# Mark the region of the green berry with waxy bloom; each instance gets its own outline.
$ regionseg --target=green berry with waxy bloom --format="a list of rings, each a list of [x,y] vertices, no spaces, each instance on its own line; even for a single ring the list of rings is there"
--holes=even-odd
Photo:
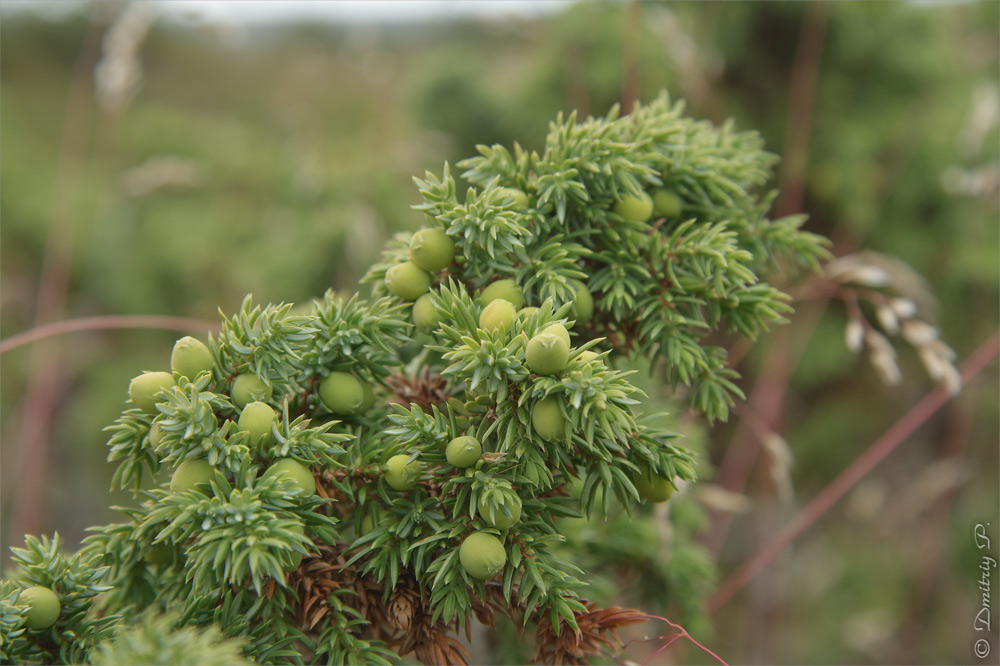
[[[303,553],[296,550],[292,550],[289,556],[291,560],[282,566],[283,569],[286,573],[294,571],[299,567],[304,557]],[[297,524],[286,529],[296,534],[301,535],[305,534],[304,526],[300,524]]]
[[[264,402],[271,398],[273,392],[273,388],[270,383],[251,373],[239,374],[234,380],[230,389],[230,395],[233,403],[237,408],[241,409],[251,402]]]
[[[144,559],[147,563],[155,565],[167,565],[172,563],[174,554],[174,550],[173,546],[167,543],[157,543],[150,546],[144,555]]]
[[[613,207],[614,212],[621,216],[625,220],[635,222],[645,222],[652,216],[654,204],[652,198],[644,192],[640,192],[637,196],[627,195],[616,201]]]
[[[432,283],[432,275],[412,262],[407,261],[389,268],[385,276],[385,284],[390,293],[404,300],[411,301],[415,300],[428,291]]]
[[[155,407],[157,401],[154,396],[162,389],[174,387],[176,383],[171,372],[146,372],[132,379],[129,388],[129,396],[133,403],[145,412],[152,414],[158,413]]]
[[[459,559],[464,570],[472,577],[485,580],[494,577],[503,569],[507,561],[507,554],[501,541],[495,536],[486,532],[474,532],[465,538],[459,550]]]
[[[592,318],[594,310],[594,303],[593,296],[587,288],[585,284],[574,279],[571,283],[575,292],[574,301],[571,308],[574,317],[577,323],[583,323],[588,321]]]
[[[193,489],[207,495],[206,487],[215,476],[215,468],[204,458],[187,459],[177,467],[172,476],[169,488],[172,493],[182,493]]]
[[[459,468],[465,468],[473,465],[481,458],[482,452],[482,446],[478,439],[472,436],[467,435],[454,438],[449,443],[446,448],[446,458],[449,464]]]
[[[61,611],[61,605],[58,597],[50,588],[42,586],[32,586],[22,590],[19,596],[19,604],[27,604],[29,608],[25,618],[26,627],[33,630],[41,630],[52,626],[58,618]]]
[[[411,262],[421,269],[430,272],[436,272],[442,270],[452,263],[455,253],[455,242],[445,231],[435,228],[426,228],[418,231],[412,236],[409,248]]]
[[[316,493],[316,486],[314,477],[311,470],[304,464],[292,458],[282,458],[277,460],[267,469],[266,474],[274,476],[282,476],[293,481],[293,494],[306,496],[310,496]]]
[[[544,334],[556,334],[566,342],[567,347],[571,346],[570,334],[564,325],[559,323],[555,323],[548,326],[540,332]]]
[[[422,466],[418,459],[409,462],[411,456],[406,454],[399,454],[390,458],[386,463],[384,477],[387,483],[394,489],[398,491],[410,490],[417,485],[422,471]]]
[[[497,187],[492,193],[493,201],[500,202],[512,197],[513,208],[519,210],[528,208],[529,204],[528,195],[520,189],[507,187]]]
[[[551,442],[556,441],[562,441],[566,439],[566,430],[567,420],[562,412],[558,398],[551,396],[538,401],[534,406],[531,415],[533,429],[543,440]]]
[[[159,420],[154,420],[149,428],[148,437],[148,442],[151,448],[157,449],[162,441],[163,437],[163,433]]]
[[[208,347],[202,342],[191,336],[186,336],[176,341],[171,354],[171,368],[173,372],[191,379],[195,378],[200,372],[213,370],[215,363],[214,357]]]
[[[654,192],[653,197],[654,212],[657,216],[667,218],[676,218],[681,214],[683,203],[680,197],[673,191],[669,189],[660,189]]]
[[[480,328],[491,331],[509,328],[513,322],[516,315],[516,309],[513,304],[504,299],[496,299],[489,303],[485,308],[480,315],[479,322]]]
[[[343,415],[353,415],[359,413],[364,405],[365,393],[361,382],[351,374],[342,372],[332,372],[320,382],[319,391],[320,400],[326,408],[334,414]]]
[[[366,382],[361,382],[362,385],[363,395],[362,403],[360,408],[359,413],[366,413],[375,405],[375,395],[371,386]]]
[[[237,425],[238,430],[249,433],[251,443],[255,446],[271,434],[272,426],[276,417],[276,412],[267,404],[263,402],[251,402],[244,407],[239,417]]]
[[[418,331],[427,332],[434,329],[440,321],[437,309],[434,304],[432,294],[426,293],[418,298],[415,302],[412,309],[412,315],[413,321]]]
[[[531,315],[538,311],[539,308],[534,306],[527,306],[519,310],[517,314],[523,320],[525,320]]]
[[[289,573],[298,569],[305,555],[298,551],[292,551],[289,562],[283,568],[286,573]]]
[[[634,483],[641,498],[656,503],[668,501],[673,496],[675,489],[672,483],[667,479],[655,474],[647,468],[635,476]]]
[[[579,359],[584,362],[588,362],[595,359],[600,355],[590,350],[583,350],[578,356]]]
[[[502,299],[511,303],[514,307],[515,311],[524,306],[524,296],[522,291],[514,281],[510,279],[502,279],[494,282],[486,286],[482,291],[479,298],[480,303],[485,306],[498,299]]]
[[[485,501],[485,496],[481,496],[478,505],[478,514],[492,527],[502,530],[508,529],[520,520],[522,512],[522,503],[519,497],[513,496],[509,496],[510,501],[503,504],[511,512],[509,517],[504,513],[502,507],[496,507],[491,518],[489,511],[489,503]]]
[[[526,347],[526,365],[534,373],[540,375],[552,375],[560,372],[567,366],[569,357],[569,347],[567,342],[556,333],[541,333],[531,338]]]
[[[373,514],[369,513],[363,516],[357,535],[360,536],[370,533],[375,527],[375,520]]]

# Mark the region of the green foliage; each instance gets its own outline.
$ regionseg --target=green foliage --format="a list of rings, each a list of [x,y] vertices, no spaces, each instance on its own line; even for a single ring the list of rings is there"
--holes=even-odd
[[[542,154],[514,147],[513,153],[499,145],[479,147],[480,156],[461,161],[465,178],[482,189],[469,189],[462,203],[447,165],[441,178],[429,173],[417,183],[425,202],[415,207],[433,218],[429,221],[454,237],[463,259],[451,272],[454,277],[477,287],[496,279],[513,278],[522,286],[528,305],[539,305],[551,297],[556,307],[574,300],[573,280],[582,280],[595,297],[597,318],[586,330],[606,335],[615,349],[664,361],[669,382],[692,387],[692,404],[713,419],[725,419],[735,396],[742,396],[723,349],[701,341],[721,326],[754,339],[790,311],[788,295],[760,279],[781,258],[815,270],[827,255],[825,238],[801,230],[802,215],[770,221],[766,216],[774,195],[758,192],[769,180],[776,157],[764,151],[756,132],[736,132],[730,122],[719,128],[683,116],[683,106],[664,95],[621,119],[614,109],[606,117],[577,122],[575,114],[552,123]],[[662,186],[671,188],[681,200],[682,220],[627,220],[613,210],[617,199]],[[387,268],[403,260],[403,237],[365,279],[371,283],[382,279]],[[515,187],[528,193],[528,208],[515,211],[513,199],[493,195],[500,187]]]
[[[11,548],[16,573],[4,580],[0,589],[4,618],[0,625],[0,645],[4,663],[84,663],[95,644],[110,635],[122,618],[121,613],[99,616],[92,612],[95,597],[111,588],[106,582],[107,567],[100,566],[99,558],[84,551],[68,557],[62,553],[59,536],[39,538],[29,535],[23,548]],[[26,629],[25,624],[28,607],[20,599],[21,589],[38,585],[52,590],[58,598],[61,608],[56,622],[50,627],[39,630]]]
[[[245,658],[241,641],[234,639],[226,639],[215,626],[200,627],[184,626],[175,613],[159,614],[148,611],[143,613],[132,623],[120,625],[115,631],[113,637],[99,644],[91,656],[90,662],[96,666],[126,666],[140,664],[175,666],[194,664],[209,666],[248,665],[253,663]]]
[[[131,648],[178,658],[187,644],[216,639],[196,632],[183,640],[155,638],[167,625],[216,624],[224,636],[240,636],[246,656],[262,662],[283,659],[297,642],[332,662],[384,660],[385,613],[405,613],[407,629],[429,622],[439,637],[426,648],[443,650],[448,632],[466,627],[477,607],[503,599],[511,618],[545,632],[580,631],[576,616],[590,612],[580,596],[587,574],[562,552],[561,519],[611,512],[612,498],[632,517],[644,474],[671,484],[695,480],[695,458],[641,410],[645,396],[613,362],[624,351],[664,361],[668,381],[693,385],[693,402],[712,418],[724,418],[736,390],[719,347],[702,347],[701,338],[725,326],[754,336],[788,309],[785,295],[762,281],[764,264],[746,249],[758,241],[811,267],[824,252],[822,239],[796,230],[798,225],[764,220],[752,189],[765,183],[773,158],[761,151],[757,136],[686,120],[665,95],[626,118],[556,119],[542,155],[494,146],[461,163],[474,186],[459,203],[451,173],[417,182],[430,226],[456,247],[455,261],[441,268],[428,294],[440,324],[423,334],[409,321],[411,292],[387,294],[386,272],[408,261],[412,243],[400,235],[364,279],[373,284],[373,300],[328,294],[305,309],[288,304],[255,306],[249,297],[207,342],[213,366],[149,395],[150,410],[127,408],[111,430],[109,460],[120,462],[115,482],[131,488],[140,506],[120,509],[128,521],[95,529],[81,555],[101,564],[90,572],[111,585],[104,607],[115,612],[154,603],[179,614],[128,628],[99,653],[108,662],[127,658]],[[666,183],[676,188],[687,214],[684,221],[625,219],[613,209],[616,200]],[[502,326],[481,326],[487,295],[502,288],[521,292],[531,309],[509,313]],[[364,409],[340,409],[327,384],[358,377],[380,392]],[[238,426],[241,406],[253,398],[280,415],[260,444]],[[198,460],[204,468],[205,484],[165,483],[143,490],[146,473],[156,481],[163,467]],[[448,463],[447,443],[469,435],[479,441],[483,453],[463,469]],[[325,567],[380,587],[383,599],[370,599],[321,573]],[[531,339],[557,341],[563,354],[541,374]],[[605,277],[636,255],[640,264],[612,286]],[[420,597],[420,610],[398,606],[403,589]],[[575,315],[593,293],[593,316],[575,323]],[[274,464],[302,468],[297,476],[271,472]],[[567,330],[574,323],[580,340],[575,345]],[[370,605],[389,602],[381,616]],[[315,481],[318,494],[300,492]]]
[[[52,200],[67,201],[78,226],[70,293],[74,311],[205,313],[233,307],[248,289],[268,300],[299,300],[355,279],[375,251],[367,233],[383,224],[407,229],[408,178],[443,147],[463,154],[478,142],[512,146],[493,174],[522,174],[518,161],[548,150],[537,116],[566,106],[603,112],[622,94],[622,52],[635,46],[641,90],[669,89],[688,95],[694,115],[719,118],[723,108],[777,147],[787,135],[786,86],[807,4],[751,3],[720,5],[642,3],[641,21],[625,30],[626,5],[581,3],[553,20],[406,32],[375,28],[361,48],[339,28],[286,33],[241,51],[238,68],[227,68],[214,39],[158,29],[144,49],[144,91],[100,138],[78,197],[52,187],[66,85],[85,26],[5,21],[3,137],[9,165],[4,200],[5,330],[23,329],[35,312],[17,297],[22,282],[32,289]],[[657,174],[666,190],[687,192],[657,231],[684,259],[655,262],[642,244],[643,224],[624,225],[616,240],[595,219],[569,235],[529,179],[476,182],[454,221],[481,247],[489,242],[483,231],[511,232],[513,258],[488,256],[444,274],[426,298],[444,306],[452,277],[463,298],[508,276],[526,288],[532,306],[551,298],[552,316],[526,327],[526,312],[511,330],[533,336],[546,321],[577,319],[570,370],[620,371],[624,350],[644,366],[643,340],[665,339],[672,347],[654,376],[628,375],[635,416],[663,408],[659,379],[692,386],[691,400],[710,415],[739,391],[723,352],[736,334],[754,338],[788,313],[783,284],[748,283],[742,269],[767,282],[770,270],[809,261],[816,239],[800,232],[801,216],[767,220],[773,198],[762,182],[748,188],[754,207],[724,185],[755,164],[769,174],[773,163],[719,159],[720,142],[705,141],[695,153],[661,154],[678,176]],[[842,3],[829,6],[805,186],[811,225],[900,255],[931,278],[940,297],[941,332],[962,354],[995,328],[997,227],[992,199],[957,193],[949,183],[996,162],[995,126],[976,149],[966,143],[972,83],[995,80],[994,4],[935,5]],[[436,495],[448,435],[478,431],[500,401],[487,394],[518,396],[524,350],[512,338],[476,336],[475,308],[446,303],[463,322],[442,312],[441,321],[475,342],[458,358],[442,358],[464,338],[413,335],[408,305],[392,298],[356,303],[328,291],[326,314],[307,304],[285,314],[316,316],[299,361],[287,364],[279,345],[259,349],[278,363],[251,369],[256,357],[235,352],[203,388],[159,401],[183,425],[162,454],[205,456],[212,449],[227,483],[235,483],[247,442],[231,430],[239,410],[211,405],[228,400],[235,365],[267,378],[280,369],[295,370],[270,400],[284,443],[253,455],[258,475],[277,457],[288,455],[317,467],[317,479],[342,501],[318,510],[337,521],[333,541],[341,545],[374,532],[391,545],[396,521],[408,530],[429,514],[435,521],[420,534],[448,525]],[[121,508],[127,522],[98,530],[88,548],[117,554],[106,561],[115,588],[101,595],[109,609],[181,601],[187,625],[215,623],[251,642],[258,661],[296,659],[303,647],[332,662],[378,662],[389,654],[371,634],[360,599],[346,589],[326,599],[341,612],[306,639],[282,622],[299,608],[279,591],[263,609],[253,584],[186,607],[186,544],[157,543],[167,562],[150,557],[156,532],[140,525],[150,506]],[[696,636],[713,566],[692,540],[692,497],[681,491],[667,514],[621,505],[596,466],[588,468],[588,502],[527,498],[525,510],[594,514],[592,538],[578,539],[560,517],[558,555],[587,572],[586,597],[655,610],[664,602]],[[799,492],[809,494],[852,458],[917,386],[873,396],[872,379],[843,352],[842,315],[826,316],[795,372],[792,404],[824,407],[786,414]],[[163,362],[170,338],[141,338],[142,362],[119,356],[91,365],[83,382],[68,382],[71,415],[57,425],[72,483],[107,478],[86,467],[88,436],[112,419],[101,406],[121,402],[122,379]],[[838,593],[811,597],[812,573],[786,600],[790,661],[815,659],[817,645],[840,661],[890,659],[843,639],[841,616],[856,609],[854,586],[837,584]],[[116,485],[147,493],[170,476],[148,434],[159,415],[134,410],[110,427]],[[379,397],[373,410],[336,422],[318,406],[316,383],[341,370],[371,381]],[[905,591],[903,548],[890,563],[846,556],[825,544],[805,559],[834,579],[841,562],[874,598],[888,578]],[[460,361],[443,385],[469,394],[407,412],[421,436],[405,448],[389,430],[403,414],[387,398],[406,406],[418,391],[400,390],[401,376],[412,383],[425,368],[439,374]],[[130,182],[132,165],[159,166],[161,153],[178,154],[201,172],[196,184],[135,195],[117,184]],[[385,460],[420,443],[426,498],[400,497],[381,482]],[[581,438],[569,393],[579,394],[579,408],[597,409],[605,380],[581,374],[552,395],[571,443]],[[953,661],[955,594],[948,594],[927,615],[942,641],[923,636],[920,648],[942,662]],[[474,469],[463,507],[479,528],[479,498],[521,493],[519,483]],[[553,165],[544,184],[566,197],[566,226],[573,226],[574,193],[603,177],[568,173],[572,164]],[[413,139],[404,156],[391,144],[411,128],[401,89],[423,101],[422,122],[441,131]],[[567,280],[584,280],[598,298],[597,321],[589,328],[568,304]],[[0,619],[4,662],[21,612],[4,587]],[[394,547],[377,568],[409,590],[407,551]],[[910,464],[939,450],[941,430],[934,427],[910,444]],[[960,495],[956,513],[966,524],[981,519],[975,482]],[[601,576],[625,560],[649,583],[619,592],[621,577]],[[15,355],[4,357],[6,395],[13,395],[28,365]],[[675,450],[664,462],[680,466],[688,455],[667,426],[655,432]],[[508,643],[525,644],[519,619],[498,618]],[[219,425],[208,442],[184,435],[188,426],[212,428],[204,402]],[[496,451],[495,430],[484,444],[488,468],[508,463]],[[860,526],[847,522],[841,549],[853,554]],[[546,441],[544,455],[563,456],[576,444]],[[98,351],[84,343],[69,364],[81,366]],[[251,326],[236,344],[251,348],[264,339]],[[502,195],[503,185],[526,189],[526,203]],[[739,371],[751,381],[758,358],[751,352]],[[678,288],[647,290],[651,278],[678,283]],[[67,490],[81,504],[98,493]],[[990,438],[995,429],[975,427],[972,438]],[[996,415],[988,392],[977,408]],[[392,247],[405,258],[406,233]],[[613,330],[616,316],[636,330]],[[544,474],[548,461],[523,467]],[[294,589],[299,571],[282,574]],[[662,190],[639,176],[643,190]],[[636,165],[625,155],[626,180]],[[235,507],[231,493],[219,505]]]
[[[667,149],[680,108],[663,98],[627,119],[556,122],[545,157],[520,154],[521,171],[492,174],[483,158],[463,163],[484,191],[470,190],[463,205],[455,200],[452,176],[419,182],[435,224],[457,240],[458,262],[430,297],[435,310],[446,315],[431,333],[419,337],[398,303],[384,293],[384,273],[410,251],[404,238],[387,252],[387,262],[370,270],[376,300],[325,298],[300,315],[288,305],[254,307],[249,298],[208,342],[216,367],[155,394],[157,448],[148,443],[153,416],[130,408],[112,429],[110,458],[120,461],[119,483],[130,483],[144,501],[139,509],[123,509],[131,522],[98,529],[84,553],[103,559],[117,588],[109,597],[110,608],[155,599],[178,602],[183,617],[193,617],[208,599],[223,597],[262,624],[247,652],[258,659],[288,636],[313,642],[330,656],[384,649],[362,637],[361,628],[371,620],[334,604],[323,611],[341,632],[305,633],[288,613],[295,599],[286,576],[319,546],[349,548],[360,576],[370,576],[389,593],[409,579],[426,595],[430,622],[463,625],[487,593],[482,579],[502,572],[501,592],[525,624],[546,617],[575,629],[583,571],[555,553],[562,537],[555,518],[590,513],[601,495],[605,512],[613,495],[629,510],[639,496],[632,480],[644,469],[669,480],[694,478],[694,459],[669,441],[674,435],[636,417],[641,395],[604,355],[585,354],[600,338],[575,347],[566,363],[545,376],[532,374],[524,362],[528,341],[554,324],[566,324],[588,261],[615,262],[605,236],[631,231],[656,237],[654,227],[628,229],[610,208],[619,193],[661,183],[657,173],[665,164],[650,156]],[[689,220],[671,244],[677,248],[666,267],[678,292],[704,299],[740,298],[757,279],[723,222]],[[376,379],[406,372],[401,352],[410,341],[424,344],[424,351],[408,365],[440,371],[452,399],[359,413],[352,423],[332,420],[316,393],[316,378],[347,371]],[[521,285],[528,300],[538,306],[492,331],[478,327],[483,307],[472,295],[483,281],[510,276],[541,245],[568,247],[554,264],[552,282]],[[236,375],[260,378],[274,389],[265,401],[283,416],[261,451],[250,448],[249,434],[238,430],[230,383]],[[160,466],[204,456],[215,471],[205,492],[161,487],[139,491],[143,469],[156,476]],[[269,461],[290,456],[320,471],[320,496],[302,497],[294,480],[263,472]],[[502,538],[489,544],[502,550],[504,564],[456,566],[465,534],[493,531]],[[559,405],[567,437],[542,439],[532,426],[534,405],[544,400]],[[480,440],[486,454],[464,471],[446,463],[446,443],[468,434]],[[516,197],[492,196],[500,179],[534,194],[535,206],[515,210]],[[379,525],[351,541],[341,516],[381,515]],[[597,315],[586,331],[612,333],[604,298],[597,298]],[[228,636],[238,634],[219,609],[210,616]],[[660,283],[648,272],[633,290],[646,293]],[[576,500],[564,489],[573,478],[584,479]],[[718,273],[701,282],[679,277],[706,273],[709,265]],[[400,481],[400,461],[415,471],[412,480]],[[742,175],[745,186],[756,182],[752,170]],[[372,488],[365,478],[386,479]],[[718,319],[699,323],[708,330]]]

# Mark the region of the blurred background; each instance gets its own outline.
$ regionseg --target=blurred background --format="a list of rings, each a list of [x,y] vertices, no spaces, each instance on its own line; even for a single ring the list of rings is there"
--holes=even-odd
[[[251,292],[258,303],[307,301],[331,287],[352,291],[390,233],[421,226],[413,177],[472,155],[478,142],[541,148],[548,122],[562,109],[601,116],[615,103],[652,99],[662,88],[687,101],[689,115],[761,131],[768,149],[784,156],[773,185],[782,187],[776,213],[806,212],[809,229],[832,237],[835,256],[868,249],[897,259],[923,277],[929,299],[920,308],[963,362],[996,332],[998,323],[999,4],[992,2],[413,2],[399,3],[307,2],[4,2],[0,7],[1,340],[53,321],[109,315],[161,315],[195,319],[174,328],[125,328],[72,333],[9,349],[0,358],[1,536],[4,548],[21,545],[24,533],[60,533],[73,548],[88,526],[117,520],[108,504],[129,503],[128,495],[107,492],[112,472],[102,431],[123,409],[129,380],[141,371],[167,368],[172,342],[186,332],[200,335]],[[974,525],[990,521],[998,541],[998,374],[995,360],[761,572],[732,596],[714,597],[705,562],[717,561],[722,582],[934,387],[913,349],[899,346],[902,383],[886,387],[867,358],[846,349],[844,304],[796,282],[796,316],[752,348],[737,350],[748,406],[712,430],[690,418],[691,440],[705,456],[699,513],[690,521],[700,609],[679,609],[651,597],[618,602],[684,619],[692,633],[730,663],[970,663],[981,596]],[[655,658],[660,663],[709,662],[709,656],[678,643]],[[650,645],[627,645],[617,661],[646,659]],[[653,379],[652,395],[679,410]],[[494,662],[524,658],[498,648]]]

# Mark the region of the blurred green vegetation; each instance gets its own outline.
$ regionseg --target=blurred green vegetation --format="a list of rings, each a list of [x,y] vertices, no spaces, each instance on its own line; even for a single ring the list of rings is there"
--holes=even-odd
[[[352,290],[391,232],[421,226],[412,177],[473,154],[475,144],[497,142],[539,148],[548,120],[562,109],[603,115],[630,83],[648,100],[662,87],[688,102],[691,115],[760,130],[770,151],[784,152],[789,123],[811,114],[803,203],[811,230],[833,236],[837,255],[864,247],[897,257],[925,277],[938,304],[926,311],[962,360],[998,328],[998,123],[987,115],[998,76],[998,3],[827,3],[821,11],[805,2],[642,2],[634,24],[629,3],[582,3],[549,18],[394,25],[254,27],[244,34],[159,21],[138,46],[142,85],[129,104],[115,113],[96,107],[92,75],[115,6],[95,5],[96,32],[87,37],[91,9],[53,22],[28,14],[6,15],[0,26],[0,164],[3,176],[0,339],[32,327],[52,210],[62,211],[59,238],[72,243],[64,318],[104,314],[169,314],[214,320],[217,308],[233,312],[247,292],[258,302],[308,300],[331,287]],[[998,369],[995,364],[934,417],[763,574],[762,582],[722,607],[713,623],[688,627],[731,663],[969,662],[978,573],[971,526],[997,516]],[[834,301],[815,325],[795,317],[788,338],[805,349],[787,388],[781,433],[793,451],[794,501],[776,502],[763,462],[750,480],[751,512],[739,515],[720,555],[723,578],[933,386],[913,353],[901,349],[902,385],[883,387],[866,359],[845,350],[843,307]],[[61,389],[56,403],[39,533],[59,530],[73,543],[87,525],[111,521],[103,427],[114,419],[138,370],[165,368],[175,333],[136,330],[65,336]],[[678,609],[655,598],[686,582],[658,572],[656,535],[633,533],[614,520],[593,534],[576,534],[571,545],[589,543],[579,563],[603,568],[622,556],[598,546],[604,538],[638,557],[642,581],[644,610],[668,613]],[[20,493],[15,465],[22,397],[31,377],[28,347],[4,353],[0,393],[4,526]],[[789,98],[803,24],[812,20],[823,35],[813,106]],[[707,469],[721,462],[739,419],[703,434]],[[773,337],[752,349],[740,367],[748,391],[768,363]],[[959,484],[934,486],[934,463],[965,451]],[[684,530],[702,530],[702,508],[686,498],[677,508]],[[948,183],[993,169],[984,191],[976,195]],[[509,630],[493,655],[514,663],[523,661]],[[610,594],[630,583],[608,571],[594,587]],[[926,582],[926,553],[942,547],[941,569]],[[673,554],[697,570],[702,550]],[[651,380],[646,391],[666,402],[664,387]],[[629,52],[635,52],[635,80],[626,80]],[[709,658],[688,648],[682,658],[699,663]],[[4,527],[4,546],[21,542]]]

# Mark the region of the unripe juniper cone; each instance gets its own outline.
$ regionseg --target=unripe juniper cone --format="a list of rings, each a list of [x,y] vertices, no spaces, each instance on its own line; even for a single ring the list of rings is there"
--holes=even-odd
[[[433,228],[426,228],[418,231],[413,235],[410,245],[410,254],[411,262],[424,271],[437,272],[447,267],[452,263],[455,253],[455,245],[453,240],[444,230]]]
[[[503,201],[509,198],[512,200],[512,205],[515,210],[522,210],[528,208],[529,204],[529,199],[527,194],[520,189],[505,187],[497,187],[493,193],[493,201]]]
[[[450,465],[460,468],[465,468],[473,465],[481,458],[482,452],[482,447],[478,439],[472,436],[461,436],[453,439],[449,442],[446,448],[446,458]]]
[[[272,426],[276,417],[276,413],[268,404],[261,402],[251,402],[244,407],[239,417],[237,426],[239,431],[249,433],[251,444],[256,445],[260,444],[263,439],[271,434]]]
[[[490,503],[486,501],[485,496],[482,496],[478,502],[477,511],[484,521],[492,527],[502,530],[508,529],[515,524],[520,521],[522,510],[522,503],[519,497],[514,496],[510,496],[510,501],[503,504],[510,511],[510,516],[506,515],[501,507],[498,506],[491,514],[490,510]]]
[[[362,386],[363,395],[361,407],[358,413],[366,413],[375,405],[375,394],[373,389],[367,382],[358,379]]]
[[[300,565],[304,557],[303,553],[297,550],[293,550],[288,554],[289,560],[283,567],[284,571],[288,572],[295,571]],[[289,531],[299,535],[305,535],[304,525],[298,524],[288,528]],[[300,547],[298,543],[296,543],[296,547]]]
[[[185,460],[175,470],[171,478],[170,491],[174,493],[182,493],[193,489],[203,493],[209,492],[207,486],[214,477],[215,469],[203,458]]]
[[[502,299],[496,299],[489,303],[482,312],[479,319],[479,324],[480,328],[491,331],[509,328],[513,321],[516,315],[516,309],[513,304],[506,300]]]
[[[390,293],[404,300],[411,301],[415,300],[428,291],[432,283],[432,278],[430,274],[413,263],[408,261],[391,267],[385,274],[385,284]]]
[[[650,219],[653,213],[653,201],[649,195],[641,191],[638,195],[626,195],[616,202],[613,207],[614,212],[621,216],[624,220],[634,222],[644,222]]]
[[[514,281],[509,279],[502,279],[494,282],[485,287],[481,293],[479,300],[482,305],[486,306],[498,299],[506,300],[514,306],[515,311],[524,306],[524,296],[522,291]]]
[[[174,549],[169,543],[158,543],[150,546],[144,555],[144,559],[147,563],[157,565],[165,565],[169,564],[173,561]]]
[[[683,203],[679,196],[671,190],[667,189],[659,189],[653,193],[654,214],[659,217],[668,218],[675,218],[681,215]]]
[[[319,387],[319,393],[320,399],[324,406],[334,414],[343,415],[353,415],[360,412],[365,400],[365,393],[361,382],[351,374],[342,372],[333,372],[322,380]]]
[[[146,372],[132,379],[129,388],[129,397],[136,406],[148,413],[157,414],[155,396],[161,389],[174,387],[176,383],[171,373],[165,372]]]
[[[634,484],[641,498],[656,503],[668,501],[673,496],[675,489],[669,480],[663,477],[653,474],[651,470],[643,468],[634,480]]]
[[[540,332],[544,334],[554,334],[563,339],[568,347],[572,346],[569,332],[563,324],[556,323],[548,326]]]
[[[410,490],[417,485],[422,471],[422,466],[418,459],[408,462],[411,456],[406,454],[400,454],[392,457],[386,462],[384,477],[387,483],[394,489],[398,491]]]
[[[428,332],[434,329],[440,321],[435,307],[433,302],[433,298],[430,293],[426,293],[418,298],[413,305],[412,313],[413,321],[417,329],[422,332]]]
[[[266,474],[284,477],[294,481],[294,494],[306,496],[310,496],[316,493],[316,488],[314,476],[308,467],[296,460],[291,458],[282,458],[274,462],[267,470]]]
[[[552,375],[560,372],[567,366],[569,357],[569,347],[567,342],[556,333],[540,333],[529,340],[526,349],[526,364],[531,371],[539,375]]]
[[[550,396],[537,402],[532,409],[532,425],[534,430],[543,440],[551,442],[566,440],[566,419],[562,413],[558,397]]]
[[[159,420],[154,420],[149,428],[148,439],[149,444],[154,450],[158,448],[163,438],[163,433]]]
[[[571,311],[577,323],[586,323],[592,318],[594,310],[594,303],[593,296],[587,288],[585,284],[574,279],[571,283],[575,291],[575,296]]]
[[[204,343],[191,336],[186,336],[176,341],[171,354],[171,370],[179,375],[194,379],[201,371],[211,371],[214,367],[215,363],[212,353]]]
[[[61,611],[61,605],[58,597],[51,589],[41,586],[33,586],[20,591],[19,603],[29,605],[25,624],[29,629],[36,630],[46,629],[54,624],[58,618]]]
[[[486,532],[474,532],[465,538],[460,548],[459,557],[461,565],[470,576],[483,580],[491,578],[499,573],[505,566],[507,559],[507,554],[501,541],[495,536]]]
[[[233,404],[240,409],[244,408],[249,403],[257,401],[263,402],[269,400],[274,392],[271,384],[253,374],[241,374],[234,378],[230,391],[230,394]]]
[[[283,567],[286,572],[291,572],[297,570],[304,558],[303,552],[295,551],[291,551],[289,563]]]

